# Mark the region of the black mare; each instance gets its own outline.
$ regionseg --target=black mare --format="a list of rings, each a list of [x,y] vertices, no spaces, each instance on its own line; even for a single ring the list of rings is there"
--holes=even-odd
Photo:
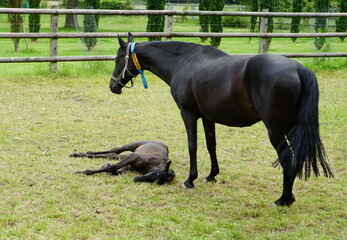
[[[183,186],[190,188],[194,187],[193,181],[198,177],[196,153],[197,149],[197,120],[202,117],[207,146],[211,160],[211,171],[205,180],[214,182],[219,170],[216,153],[215,123],[236,127],[244,127],[253,125],[259,121],[263,121],[268,131],[269,138],[278,155],[278,163],[283,167],[283,191],[281,197],[274,203],[278,205],[291,205],[295,200],[291,190],[296,176],[309,178],[312,170],[315,175],[319,175],[318,162],[323,169],[324,175],[328,177],[333,177],[319,134],[318,109],[318,87],[316,78],[313,72],[295,61],[276,55],[233,56],[213,47],[177,41],[157,42],[149,42],[137,43],[133,50],[136,54],[142,70],[148,70],[167,83],[171,88],[171,93],[180,110],[187,132],[190,161],[190,174]],[[138,73],[134,61],[131,57],[133,38],[129,32],[128,43],[118,37],[120,46],[116,58],[116,65],[110,81],[110,88],[113,93],[120,94],[124,86]]]

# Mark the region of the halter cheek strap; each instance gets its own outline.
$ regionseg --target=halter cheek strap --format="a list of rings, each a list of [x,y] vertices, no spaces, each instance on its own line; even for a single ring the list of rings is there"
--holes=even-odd
[[[132,43],[130,49],[131,54],[133,62],[137,70],[141,76],[142,82],[145,89],[149,88],[148,87],[148,85],[145,77],[144,74],[143,70],[142,70],[138,60],[137,56],[135,52],[135,47],[136,43]]]

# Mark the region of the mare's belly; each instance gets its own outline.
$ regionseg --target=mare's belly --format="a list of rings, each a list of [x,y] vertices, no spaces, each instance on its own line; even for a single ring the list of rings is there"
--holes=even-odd
[[[243,127],[250,126],[260,121],[261,119],[258,113],[255,109],[252,103],[247,101],[242,101],[240,102],[231,100],[227,101],[223,101],[222,99],[216,99],[205,102],[205,104],[200,104],[199,108],[203,116],[216,123],[228,126],[239,127]]]

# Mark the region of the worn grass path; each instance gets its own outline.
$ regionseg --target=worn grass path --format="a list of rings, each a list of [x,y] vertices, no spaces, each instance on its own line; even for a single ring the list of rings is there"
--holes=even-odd
[[[346,204],[347,171],[346,166],[346,127],[347,111],[346,86],[347,70],[317,72],[321,92],[320,111],[321,135],[336,175],[336,179],[312,178],[307,181],[296,180],[294,190],[297,200],[292,207],[274,207],[271,203],[280,196],[282,176],[281,170],[272,168],[271,163],[277,158],[270,144],[262,122],[248,128],[230,128],[217,126],[217,150],[221,171],[216,184],[202,184],[209,171],[209,160],[204,141],[201,123],[199,127],[198,165],[200,170],[195,189],[183,190],[181,186],[187,176],[189,169],[185,130],[177,108],[171,97],[167,86],[151,74],[147,74],[149,89],[144,91],[138,78],[133,89],[127,90],[120,96],[113,95],[108,88],[108,74],[96,74],[66,70],[59,76],[45,76],[38,70],[32,71],[23,66],[23,74],[16,70],[19,65],[0,65],[6,74],[0,77],[0,194],[0,239],[291,239],[347,239]],[[132,183],[135,174],[130,173],[117,177],[102,174],[91,176],[73,175],[73,171],[102,166],[105,160],[73,159],[67,156],[73,151],[103,150],[134,141],[146,139],[164,141],[170,148],[170,155],[177,177],[172,184],[163,186],[152,184]],[[13,67],[13,76],[9,72],[8,67]]]

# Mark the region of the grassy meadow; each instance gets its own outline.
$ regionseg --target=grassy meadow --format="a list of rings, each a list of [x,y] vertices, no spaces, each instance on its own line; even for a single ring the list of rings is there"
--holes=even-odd
[[[346,148],[347,130],[346,59],[300,59],[305,65],[315,69],[320,88],[320,114],[321,136],[335,173],[334,180],[323,177],[295,181],[294,192],[297,201],[290,207],[275,207],[272,203],[280,196],[282,187],[282,170],[271,166],[277,156],[269,141],[266,130],[261,122],[247,128],[233,128],[217,125],[217,152],[221,170],[216,183],[202,183],[211,168],[205,144],[202,125],[199,121],[198,156],[199,177],[195,182],[195,189],[184,190],[181,186],[188,176],[189,164],[185,129],[178,110],[171,96],[169,87],[154,75],[146,71],[149,89],[144,90],[138,77],[133,89],[124,89],[123,95],[113,95],[108,88],[109,78],[114,66],[114,62],[99,62],[59,63],[59,71],[55,74],[49,73],[49,63],[0,64],[0,193],[0,239],[227,239],[305,239],[314,240],[347,239],[347,210],[346,203],[347,183]],[[171,184],[161,186],[131,181],[137,173],[128,173],[117,177],[104,174],[90,176],[74,175],[74,171],[98,168],[104,164],[105,160],[68,158],[69,153],[76,151],[104,150],[139,140],[159,140],[169,145],[172,168],[177,176]],[[93,52],[88,53],[79,39],[59,40],[59,55],[114,54],[118,44],[115,39],[101,39]],[[48,56],[49,46],[48,40],[40,39],[36,42],[29,42],[30,49],[26,50],[22,39],[19,53],[14,53],[11,40],[1,40],[0,56]],[[311,39],[300,39],[296,44],[287,39],[275,39],[272,52],[315,51]],[[255,53],[257,48],[256,41],[245,39],[223,39],[221,49],[231,53]],[[331,38],[335,51],[342,51],[347,44]],[[0,20],[0,30],[6,32],[6,24]],[[130,19],[127,23],[135,26],[139,19]],[[182,23],[181,28],[196,28]],[[199,42],[198,38],[181,40]],[[122,31],[128,30],[121,24]],[[47,30],[47,24],[42,27]]]

